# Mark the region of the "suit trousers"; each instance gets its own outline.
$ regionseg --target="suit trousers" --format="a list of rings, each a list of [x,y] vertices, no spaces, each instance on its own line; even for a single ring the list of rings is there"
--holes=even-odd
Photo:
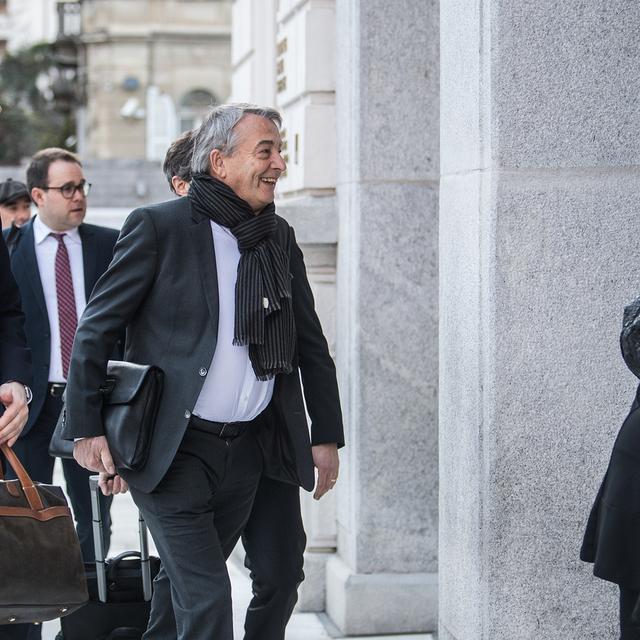
[[[640,640],[640,627],[632,623],[631,616],[635,606],[640,596],[640,592],[620,586],[620,640]]]
[[[261,420],[260,416],[250,423],[242,435],[231,439],[223,439],[205,429],[190,424],[168,471],[157,487],[149,494],[131,488],[132,497],[146,520],[157,547],[163,567],[155,579],[150,621],[143,640],[232,640],[233,632],[230,582],[226,566],[226,559],[235,545],[250,513],[263,465],[262,454],[255,432]]]
[[[246,552],[245,565],[250,571],[253,596],[246,614],[244,640],[284,640],[286,627],[298,598],[297,588],[304,579],[303,566],[306,538],[302,522],[298,486],[274,480],[263,476],[260,480],[251,512],[242,534],[242,542]],[[175,622],[172,609],[167,607],[158,611],[154,622],[160,627],[174,628]],[[160,601],[170,598],[170,581],[162,568],[154,583],[154,593],[167,591]],[[222,551],[226,560],[232,551],[236,540],[233,536]]]
[[[14,444],[13,449],[20,461],[34,481],[46,484],[52,484],[55,459],[48,454],[49,444],[62,407],[61,397],[53,397],[48,395],[37,420],[28,433]],[[66,488],[74,515],[83,558],[85,562],[93,562],[95,558],[92,527],[91,501],[89,483],[89,478],[92,473],[81,467],[74,459],[63,459],[62,464]],[[19,625],[0,625],[0,637],[14,640],[38,640],[41,636],[41,625],[21,624]],[[101,496],[101,507],[104,526],[103,534],[107,550],[110,542],[111,523],[109,513],[112,497]],[[17,479],[15,474],[9,466],[6,470],[6,478]]]
[[[284,640],[286,627],[298,598],[297,588],[304,579],[303,564],[306,539],[301,516],[299,490],[298,486],[263,477],[260,482],[251,514],[242,535],[243,546],[246,552],[245,565],[251,573],[253,597],[246,614],[244,640]]]

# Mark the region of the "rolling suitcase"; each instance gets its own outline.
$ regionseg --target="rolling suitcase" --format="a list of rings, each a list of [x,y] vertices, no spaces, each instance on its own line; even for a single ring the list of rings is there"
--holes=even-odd
[[[140,640],[148,623],[152,590],[152,581],[161,566],[158,557],[149,557],[147,530],[142,514],[138,515],[140,546],[140,551],[127,551],[113,558],[105,559],[98,494],[98,476],[91,476],[90,481],[93,521],[93,528],[96,562],[85,566],[90,601],[74,613],[61,619],[61,637],[65,640]]]

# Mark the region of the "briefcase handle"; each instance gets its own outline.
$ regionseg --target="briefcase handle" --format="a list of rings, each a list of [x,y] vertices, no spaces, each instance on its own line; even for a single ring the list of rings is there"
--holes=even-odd
[[[11,448],[6,443],[0,445],[0,449],[4,455],[8,463],[12,467],[18,478],[31,510],[38,511],[45,509],[41,499],[33,481]],[[4,474],[0,464],[0,480],[4,480]]]

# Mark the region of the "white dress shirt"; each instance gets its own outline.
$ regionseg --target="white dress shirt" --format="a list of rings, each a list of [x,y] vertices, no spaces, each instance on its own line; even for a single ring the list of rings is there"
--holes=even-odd
[[[228,229],[211,221],[217,271],[219,306],[218,335],[216,349],[203,386],[193,411],[195,415],[210,421],[223,422],[250,421],[267,407],[273,394],[274,380],[262,381],[257,380],[249,358],[248,346],[233,346],[235,310],[235,291],[240,254],[236,239]]]
[[[49,234],[56,233],[46,225],[37,215],[33,224],[36,257],[46,305],[49,322],[51,339],[51,344],[49,375],[49,382],[66,382],[62,369],[61,348],[55,275],[55,258],[59,242]],[[86,306],[82,244],[78,229],[66,231],[63,240],[68,251],[73,284],[77,318],[79,320]]]

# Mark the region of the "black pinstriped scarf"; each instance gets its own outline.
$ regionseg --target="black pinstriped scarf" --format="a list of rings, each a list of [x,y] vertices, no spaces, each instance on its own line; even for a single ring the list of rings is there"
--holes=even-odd
[[[218,224],[228,228],[238,241],[238,247],[241,255],[238,267],[235,295],[234,345],[248,346],[250,359],[253,369],[258,380],[268,380],[277,373],[291,373],[295,339],[295,327],[291,301],[291,284],[289,272],[289,257],[275,239],[276,221],[274,203],[270,203],[258,214],[226,184],[206,174],[197,174],[192,177],[188,196],[194,210],[208,217]]]

